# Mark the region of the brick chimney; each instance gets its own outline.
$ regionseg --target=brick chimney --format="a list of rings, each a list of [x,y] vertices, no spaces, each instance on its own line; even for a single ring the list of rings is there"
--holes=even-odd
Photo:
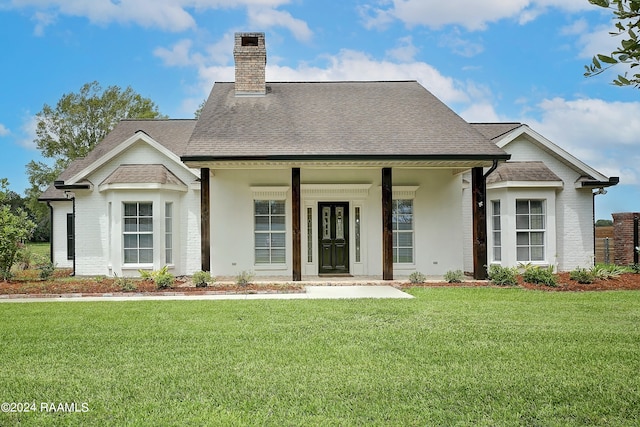
[[[265,33],[257,32],[259,33],[235,33],[234,55],[235,65],[235,96],[264,96],[266,92],[265,74],[266,60]]]

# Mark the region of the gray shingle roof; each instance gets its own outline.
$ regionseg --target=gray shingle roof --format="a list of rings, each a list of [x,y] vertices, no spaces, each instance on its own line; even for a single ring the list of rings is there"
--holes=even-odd
[[[108,176],[100,185],[127,183],[149,183],[168,184],[186,186],[183,181],[161,164],[137,164],[133,165],[121,165]]]
[[[562,180],[541,161],[517,162],[510,161],[499,164],[495,171],[490,174],[487,178],[487,184],[511,181],[530,182],[534,181],[541,182],[562,182]]]
[[[183,161],[237,158],[301,158],[317,156],[461,156],[507,157],[506,153],[490,141],[414,80],[401,82],[323,82],[267,83],[268,93],[262,97],[235,97],[233,83],[216,83],[213,88],[183,155]]]
[[[472,126],[486,137],[491,140],[495,139],[521,126],[527,126],[520,123],[511,123],[508,122],[504,123],[471,123]]]
[[[77,159],[70,164],[66,170],[61,173],[57,180],[66,181],[96,161],[123,142],[140,131],[144,132],[156,141],[179,156],[183,154],[196,122],[194,119],[171,120],[141,119],[128,119],[120,121],[113,130],[84,158]],[[52,184],[40,195],[40,200],[48,200],[65,199],[64,191],[56,189]]]

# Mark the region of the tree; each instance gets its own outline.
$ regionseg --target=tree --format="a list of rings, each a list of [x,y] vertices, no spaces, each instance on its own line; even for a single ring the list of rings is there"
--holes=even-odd
[[[35,227],[34,223],[28,219],[27,214],[19,207],[12,209],[13,192],[8,189],[9,183],[5,177],[0,180],[0,279],[5,280],[11,277],[11,267],[13,266],[16,256],[21,244],[29,239]]]
[[[63,95],[54,108],[45,103],[41,112],[36,114],[37,122],[35,143],[43,156],[52,160],[52,165],[37,161],[31,161],[26,166],[31,188],[27,190],[29,208],[36,214],[36,219],[39,224],[48,223],[47,207],[36,201],[38,197],[69,164],[73,160],[87,155],[115,126],[123,118],[158,118],[162,117],[153,101],[138,94],[130,86],[123,90],[117,86],[110,86],[103,91],[99,83],[95,81],[83,85],[78,93],[68,93]]]
[[[586,72],[583,74],[588,77],[600,74],[612,66],[620,64],[627,64],[631,70],[640,65],[640,46],[637,33],[640,32],[640,0],[589,0],[589,2],[600,7],[612,9],[616,20],[618,21],[615,25],[617,31],[609,33],[613,36],[623,36],[620,46],[613,51],[610,55],[598,54],[593,57],[591,65],[585,66]],[[612,83],[618,86],[634,86],[640,89],[640,72],[629,75],[626,71],[623,75],[619,75]]]

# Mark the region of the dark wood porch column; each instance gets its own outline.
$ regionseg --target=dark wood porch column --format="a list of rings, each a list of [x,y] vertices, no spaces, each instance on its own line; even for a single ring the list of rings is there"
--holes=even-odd
[[[300,183],[300,168],[292,168],[292,225],[293,243],[292,252],[293,264],[292,268],[293,272],[293,281],[301,281],[301,232],[300,230],[301,226],[300,217],[301,210]]]
[[[202,271],[210,271],[210,221],[210,172],[209,168],[201,168],[201,187],[200,194],[201,216],[201,267]]]
[[[393,241],[392,218],[392,168],[382,168],[382,206],[383,246],[382,250],[383,254],[383,280],[393,280]]]
[[[487,228],[486,207],[486,178],[481,167],[476,167],[472,169],[472,200],[473,222],[473,270],[474,279],[483,280],[487,279],[487,266],[488,262],[487,251],[487,237],[486,232]]]

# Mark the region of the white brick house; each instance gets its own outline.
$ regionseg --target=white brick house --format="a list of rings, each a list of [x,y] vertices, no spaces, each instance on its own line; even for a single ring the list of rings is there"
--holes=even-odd
[[[416,270],[433,276],[461,268],[483,279],[486,264],[516,265],[522,261],[555,266],[561,270],[590,265],[593,254],[593,191],[618,183],[617,179],[603,176],[523,124],[468,124],[416,82],[331,82],[269,83],[265,81],[266,52],[263,33],[236,34],[236,83],[216,83],[198,120],[124,120],[86,158],[76,160],[40,198],[51,206],[53,226],[52,262],[73,268],[78,275],[137,275],[139,269],[158,269],[167,264],[178,276],[208,269],[216,276],[231,276],[248,269],[261,276],[289,276],[296,280],[325,275],[379,276],[385,279],[405,276]]]

